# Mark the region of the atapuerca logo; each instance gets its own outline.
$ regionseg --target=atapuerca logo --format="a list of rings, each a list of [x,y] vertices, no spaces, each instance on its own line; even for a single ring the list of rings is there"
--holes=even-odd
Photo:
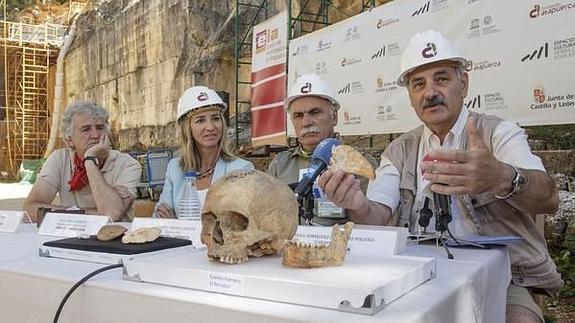
[[[204,101],[208,100],[209,97],[208,96],[206,92],[200,92],[198,96],[197,95],[197,100],[200,101]]]
[[[300,89],[300,91],[302,94],[306,94],[311,92],[312,88],[312,84],[310,82],[306,82]]]

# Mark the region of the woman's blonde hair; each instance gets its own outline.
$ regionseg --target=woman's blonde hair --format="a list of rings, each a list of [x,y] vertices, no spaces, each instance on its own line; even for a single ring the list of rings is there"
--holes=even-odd
[[[201,157],[196,143],[193,137],[191,127],[192,118],[197,112],[207,108],[213,108],[218,106],[211,105],[192,111],[183,117],[178,121],[180,128],[181,144],[180,149],[181,155],[180,166],[184,172],[193,170],[198,171],[202,168]],[[222,123],[222,136],[218,144],[220,158],[226,161],[230,161],[238,158],[231,151],[229,147],[229,142],[227,136],[227,126],[222,112],[220,108],[220,120]]]

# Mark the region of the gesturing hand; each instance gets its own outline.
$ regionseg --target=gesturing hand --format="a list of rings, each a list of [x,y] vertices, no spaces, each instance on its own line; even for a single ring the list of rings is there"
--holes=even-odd
[[[432,184],[431,188],[434,192],[447,195],[478,194],[486,192],[496,193],[509,191],[514,174],[514,170],[511,166],[497,160],[489,150],[481,138],[475,125],[475,120],[470,117],[466,123],[468,146],[466,150],[443,150],[430,152],[427,157],[428,161],[422,161],[421,168],[425,179],[429,180]]]

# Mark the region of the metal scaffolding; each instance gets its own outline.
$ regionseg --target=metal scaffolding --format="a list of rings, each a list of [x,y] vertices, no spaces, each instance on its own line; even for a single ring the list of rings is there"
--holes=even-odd
[[[6,138],[5,145],[7,152],[10,172],[14,176],[23,160],[42,158],[48,139],[50,131],[51,112],[48,85],[50,66],[54,64],[67,26],[46,23],[39,25],[26,24],[21,22],[10,22],[3,18],[0,22],[0,43],[2,47],[1,55],[4,73],[3,78],[4,87],[0,93],[1,100],[5,116],[4,123],[6,131]]]
[[[251,119],[250,107],[251,103],[251,52],[253,27],[258,24],[268,19],[270,12],[270,4],[273,0],[238,0],[236,8],[235,27],[235,70],[236,74],[235,83],[235,96],[236,100],[235,107],[235,141],[236,147],[240,147],[240,141],[247,138],[240,138],[241,134],[249,130]],[[332,4],[330,0],[285,0],[288,13],[289,39],[297,38],[302,35],[316,31],[335,22],[330,20],[330,10],[335,11],[349,17],[347,13],[342,12]],[[354,0],[357,8],[362,12],[376,7],[392,0],[361,0],[361,7],[359,1]]]

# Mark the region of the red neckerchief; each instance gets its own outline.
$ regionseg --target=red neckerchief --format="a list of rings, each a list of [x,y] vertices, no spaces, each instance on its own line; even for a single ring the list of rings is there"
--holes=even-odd
[[[88,179],[86,169],[82,158],[79,157],[77,153],[75,153],[74,160],[74,166],[72,175],[71,179],[68,183],[70,186],[70,191],[76,191],[81,189],[88,183]]]

